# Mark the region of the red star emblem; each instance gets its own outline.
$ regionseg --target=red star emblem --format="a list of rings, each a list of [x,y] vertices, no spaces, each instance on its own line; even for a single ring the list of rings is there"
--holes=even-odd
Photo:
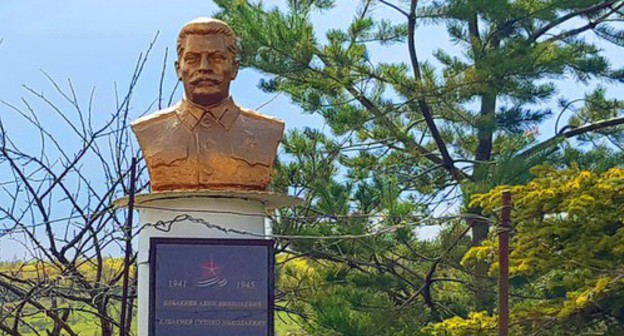
[[[202,268],[205,272],[206,276],[212,276],[217,275],[221,272],[219,272],[220,268],[218,264],[217,264],[213,261],[213,257],[211,254],[210,261],[206,262],[202,265]]]

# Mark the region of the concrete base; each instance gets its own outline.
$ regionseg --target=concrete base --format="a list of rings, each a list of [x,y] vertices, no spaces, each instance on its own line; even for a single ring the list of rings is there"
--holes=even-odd
[[[216,197],[187,197],[175,197],[155,198],[137,204],[136,208],[139,214],[139,225],[138,268],[138,336],[147,336],[149,327],[149,291],[150,277],[149,250],[151,237],[184,238],[220,238],[259,239],[259,236],[229,233],[187,220],[159,227],[151,226],[159,221],[169,221],[180,215],[189,215],[194,218],[198,218],[215,225],[225,228],[235,229],[262,235],[265,234],[265,204],[259,200]],[[166,228],[170,230],[162,230]]]

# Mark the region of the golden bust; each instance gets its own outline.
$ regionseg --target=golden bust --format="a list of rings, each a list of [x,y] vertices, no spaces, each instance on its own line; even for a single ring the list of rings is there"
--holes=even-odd
[[[184,83],[184,98],[175,105],[137,120],[131,125],[137,137],[146,161],[153,191],[194,190],[267,190],[278,144],[283,134],[284,125],[282,121],[261,115],[254,111],[237,106],[229,95],[230,82],[236,78],[238,70],[236,36],[228,24],[215,19],[199,18],[185,25],[179,35],[177,43],[178,59],[175,66],[178,78]]]

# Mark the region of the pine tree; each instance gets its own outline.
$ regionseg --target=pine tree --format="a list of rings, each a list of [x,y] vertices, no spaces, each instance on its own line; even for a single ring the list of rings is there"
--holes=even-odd
[[[317,130],[294,131],[285,138],[284,147],[292,159],[283,161],[274,187],[283,190],[290,187],[308,199],[308,208],[295,210],[297,215],[321,214],[329,217],[311,224],[285,221],[277,229],[285,232],[358,233],[371,229],[370,217],[360,221],[339,217],[375,213],[384,218],[383,225],[414,223],[413,216],[428,215],[431,203],[450,200],[445,195],[459,195],[464,201],[466,211],[480,216],[482,207],[467,204],[472,195],[486,192],[497,185],[523,183],[530,179],[528,168],[546,160],[556,164],[582,155],[568,139],[580,136],[607,156],[622,143],[620,126],[623,122],[621,102],[609,99],[601,87],[583,97],[570,97],[558,90],[558,80],[565,78],[583,83],[624,81],[624,69],[616,69],[594,41],[599,38],[624,47],[624,31],[617,29],[624,7],[623,1],[576,0],[502,1],[480,0],[398,1],[362,0],[346,27],[319,34],[312,23],[312,17],[332,9],[334,0],[289,0],[285,9],[267,8],[259,2],[216,0],[221,9],[219,16],[231,24],[241,39],[241,64],[267,74],[259,86],[267,92],[284,93],[305,112],[321,115],[331,130],[326,135]],[[453,299],[438,303],[432,280],[454,268],[457,257],[443,245],[465,246],[467,236],[456,236],[471,229],[471,244],[478,247],[487,238],[491,225],[475,216],[460,225],[449,225],[436,246],[424,246],[408,228],[383,241],[367,241],[372,251],[360,252],[360,243],[292,243],[287,246],[354,268],[378,267],[374,275],[390,275],[402,285],[386,291],[390,306],[404,307],[414,302],[412,295],[420,296],[434,321],[453,310],[440,311]],[[417,52],[417,28],[425,23],[445,29],[455,50],[437,50],[431,63]],[[562,111],[580,105],[573,118],[551,138],[539,144],[533,130],[555,115],[552,102],[559,94]],[[465,286],[475,293],[474,308],[478,311],[492,309],[486,262],[475,263],[473,282]],[[402,258],[423,248],[437,257],[413,256],[409,259],[416,281],[396,271],[395,260],[382,253],[383,246]],[[406,61],[399,63],[372,62],[371,53],[381,47],[403,45]],[[402,21],[379,15],[390,11],[400,16]],[[457,282],[471,282],[458,274]]]

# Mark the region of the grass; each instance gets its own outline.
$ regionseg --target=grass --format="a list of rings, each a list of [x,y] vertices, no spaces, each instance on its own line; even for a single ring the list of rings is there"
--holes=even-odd
[[[73,331],[82,336],[98,336],[99,329],[95,327],[98,325],[97,318],[92,314],[76,311],[70,315],[68,322]],[[306,335],[293,319],[293,317],[281,312],[277,312],[275,319],[275,330],[277,336],[301,336]],[[37,332],[23,325],[20,329],[20,333],[25,336],[36,336],[37,333],[46,335],[45,331],[53,325],[53,321],[40,312],[34,313],[25,319]],[[133,331],[136,335],[136,315],[133,324]]]

